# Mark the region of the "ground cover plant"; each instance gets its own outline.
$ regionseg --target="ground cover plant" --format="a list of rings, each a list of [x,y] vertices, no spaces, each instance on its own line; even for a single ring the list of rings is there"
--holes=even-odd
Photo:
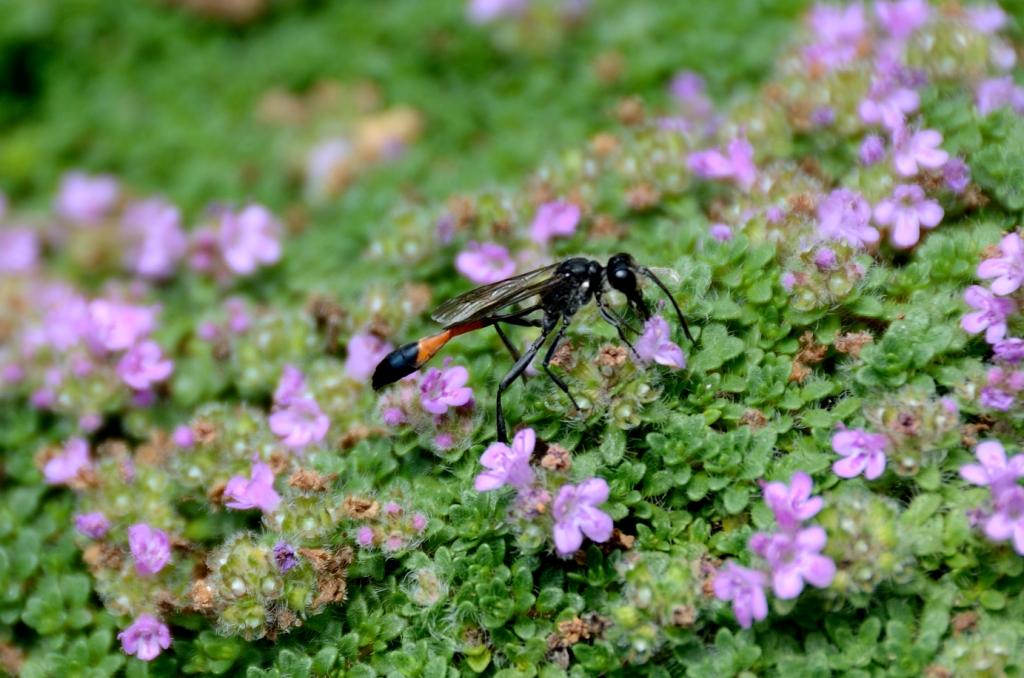
[[[2,156],[12,186],[0,215],[3,498],[0,506],[1,664],[11,674],[502,675],[1013,675],[1022,671],[1024,249],[1016,217],[1023,206],[1024,92],[1015,82],[1014,18],[997,6],[913,1],[813,5],[774,44],[752,46],[729,74],[708,60],[712,85],[751,77],[751,64],[764,62],[763,80],[715,103],[696,63],[666,66],[664,46],[597,52],[614,34],[631,35],[627,19],[657,15],[568,2],[474,2],[440,18],[464,48],[545,72],[544,99],[558,77],[540,65],[553,52],[595,80],[571,96],[606,108],[570,126],[580,134],[544,149],[542,120],[505,159],[446,166],[467,143],[458,125],[444,127],[445,100],[412,96],[432,76],[405,63],[408,96],[347,78],[265,81],[260,67],[238,78],[249,98],[254,149],[219,158],[202,133],[182,176],[209,170],[216,178],[165,186],[160,162],[95,142],[90,163],[111,167],[58,171],[90,117],[65,122],[40,164],[17,164],[26,140],[46,133],[48,108],[69,95],[43,87],[34,101],[41,123],[7,101],[16,149]],[[514,438],[508,445],[494,442],[493,394],[511,361],[490,330],[462,335],[421,372],[377,394],[368,385],[375,363],[396,345],[436,331],[428,312],[444,298],[577,253],[603,260],[619,250],[660,268],[697,339],[686,340],[660,290],[644,290],[654,315],[645,322],[611,297],[635,329],[633,353],[591,307],[583,309],[551,368],[568,384],[578,407],[538,369],[504,397]],[[297,35],[304,19],[339,10],[269,3],[250,29],[257,41]],[[248,185],[223,169],[250,152],[274,159]],[[67,26],[56,20],[22,20],[60,45]],[[138,17],[198,21],[165,8],[145,8]],[[399,31],[397,15],[383,14],[374,30]],[[535,330],[511,330],[513,341],[525,348]],[[502,115],[481,124],[498,139]],[[502,155],[496,140],[481,143],[482,154]]]

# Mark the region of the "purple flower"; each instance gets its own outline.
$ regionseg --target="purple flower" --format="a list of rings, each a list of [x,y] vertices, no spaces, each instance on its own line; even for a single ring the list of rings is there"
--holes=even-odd
[[[1018,479],[1024,476],[1024,454],[1018,454],[1007,460],[1003,445],[997,441],[986,441],[976,445],[975,454],[980,464],[968,464],[960,468],[960,474],[962,478],[971,484],[990,487],[994,496],[998,495],[1002,489],[1015,485]]]
[[[51,485],[66,484],[77,478],[82,471],[91,468],[88,443],[80,438],[74,438],[67,441],[61,453],[49,459],[43,468],[43,472],[46,483]]]
[[[250,275],[261,265],[273,264],[278,261],[281,255],[280,235],[281,226],[267,208],[257,204],[246,206],[240,213],[225,211],[221,219],[218,240],[224,261],[233,272],[240,275]]]
[[[646,321],[643,333],[636,342],[636,352],[643,361],[648,362],[652,361],[676,369],[683,369],[686,365],[686,358],[681,348],[672,341],[669,326],[666,320],[658,314]]]
[[[877,243],[880,237],[878,230],[870,225],[871,207],[859,193],[844,188],[832,191],[819,205],[817,210],[819,235],[826,240],[842,241],[855,248],[862,248]]]
[[[393,345],[375,334],[371,333],[353,335],[348,343],[345,367],[347,373],[351,378],[364,383],[369,380],[377,364],[394,349]]]
[[[75,528],[82,534],[92,539],[102,539],[107,533],[111,525],[104,513],[98,511],[85,514],[79,514],[75,516]]]
[[[154,198],[128,206],[123,219],[124,229],[129,240],[129,245],[126,255],[128,267],[140,276],[155,279],[163,279],[170,276],[187,251],[187,238],[181,227],[181,218],[179,210],[173,205],[163,200]]]
[[[387,407],[382,411],[381,416],[384,423],[390,427],[396,427],[407,422],[407,415],[400,407]]]
[[[243,510],[258,508],[268,514],[273,513],[280,504],[281,497],[274,489],[274,475],[269,465],[262,463],[254,463],[251,470],[251,479],[247,479],[241,476],[234,476],[228,482],[224,491],[225,505],[229,508]]]
[[[423,409],[431,414],[441,415],[446,413],[449,407],[459,407],[465,405],[471,401],[473,394],[472,388],[465,386],[468,379],[468,372],[465,367],[458,366],[450,368],[442,369],[432,368],[425,374],[420,384],[420,399]]]
[[[287,406],[292,400],[303,395],[306,389],[305,379],[303,374],[296,366],[287,363],[283,368],[282,373],[273,395],[274,404],[279,407]]]
[[[894,132],[893,164],[898,173],[903,176],[908,177],[916,175],[920,167],[931,169],[941,168],[947,161],[949,157],[948,153],[940,148],[943,138],[939,132],[929,129],[917,131],[912,133],[907,128],[903,128]]]
[[[747,139],[741,136],[731,141],[728,146],[726,154],[714,148],[689,154],[687,164],[691,171],[700,178],[707,179],[734,180],[743,190],[748,191],[753,185],[756,180],[756,166],[753,161],[753,148]]]
[[[712,586],[716,598],[725,601],[732,601],[734,614],[741,627],[749,628],[755,620],[762,620],[767,617],[768,609],[764,589],[766,585],[766,575],[762,572],[741,566],[729,559],[715,575]]]
[[[1021,362],[1024,358],[1024,339],[1011,337],[996,342],[993,348],[996,358],[1014,364]]]
[[[1024,243],[1018,233],[1010,233],[1002,238],[999,246],[1002,256],[981,261],[976,274],[983,279],[995,278],[991,285],[992,291],[999,295],[1009,295],[1016,291],[1024,282]]]
[[[949,159],[943,168],[943,176],[947,188],[956,195],[960,195],[966,189],[970,182],[970,170],[965,161],[957,156]]]
[[[662,116],[657,119],[657,125],[659,130],[681,134],[689,133],[693,128],[693,124],[687,118],[677,115],[675,116]]]
[[[418,533],[421,533],[427,528],[428,520],[424,514],[417,512],[412,516],[411,524],[414,530]]]
[[[984,407],[1004,412],[1008,411],[1013,405],[1015,400],[1015,396],[1000,389],[992,386],[987,386],[980,391],[979,402]]]
[[[810,121],[814,126],[821,127],[828,127],[835,123],[835,110],[830,106],[822,106],[815,109],[811,114]]]
[[[918,93],[914,90],[902,86],[895,78],[882,76],[875,79],[866,98],[861,101],[858,108],[859,115],[865,123],[873,125],[879,124],[892,131],[898,130],[903,128],[906,115],[912,113],[918,109],[920,101]]]
[[[795,274],[789,271],[785,271],[780,277],[780,283],[784,290],[791,292],[797,281]]]
[[[877,163],[885,156],[885,143],[881,136],[873,134],[865,137],[860,147],[859,154],[860,163],[868,167]]]
[[[354,149],[351,141],[343,137],[331,137],[317,143],[306,155],[305,174],[310,191],[309,192],[318,198],[328,197],[339,192],[347,178],[354,159]]]
[[[212,229],[208,227],[201,227],[195,229],[191,232],[189,242],[188,265],[192,270],[203,273],[211,272],[219,259],[218,234]]]
[[[989,34],[997,32],[1003,28],[1008,20],[1008,16],[998,4],[989,4],[991,5],[973,6],[965,8],[966,15],[971,26],[981,33],[985,34]]]
[[[237,297],[232,297],[224,301],[223,307],[228,316],[228,326],[231,332],[237,334],[243,333],[251,326],[251,319],[245,301]]]
[[[159,345],[152,341],[145,341],[130,349],[119,361],[117,367],[117,374],[128,386],[137,391],[144,391],[150,388],[153,384],[166,380],[173,371],[173,361],[164,358]]]
[[[901,184],[896,186],[891,197],[880,202],[874,207],[874,219],[877,224],[890,227],[890,241],[894,247],[905,249],[913,246],[919,241],[921,228],[933,228],[941,222],[944,213],[937,201],[927,199],[922,188],[916,184]]]
[[[1005,336],[1007,329],[1006,321],[1008,316],[1016,310],[1016,304],[1013,300],[996,296],[984,286],[972,285],[965,291],[964,296],[966,303],[978,311],[962,316],[961,325],[964,330],[971,334],[977,334],[984,330],[986,331],[986,341],[991,344],[995,344]]]
[[[184,448],[191,448],[195,442],[195,438],[191,428],[187,425],[179,425],[174,430],[172,436],[172,441],[176,446]]]
[[[271,430],[285,445],[294,449],[301,449],[311,444],[318,443],[323,440],[329,427],[329,419],[321,410],[314,398],[302,396],[292,399],[286,407],[277,410],[270,415],[269,422]]]
[[[767,561],[772,571],[772,584],[775,595],[782,599],[794,599],[803,591],[805,582],[819,588],[827,587],[832,581],[836,570],[834,562],[820,553],[827,541],[826,531],[819,526],[813,526],[797,531],[771,534],[757,533],[750,540],[750,548]]]
[[[298,562],[294,548],[285,541],[280,541],[274,546],[273,553],[275,562],[280,572],[285,573],[297,565]]]
[[[108,175],[91,176],[81,172],[69,172],[63,176],[56,202],[56,211],[63,218],[73,222],[84,224],[94,224],[105,218],[119,200],[119,186],[116,179]]]
[[[480,25],[490,23],[506,17],[516,16],[522,13],[528,5],[528,0],[469,0],[467,11],[468,18],[471,23]]]
[[[841,7],[823,3],[815,5],[809,14],[810,32],[817,40],[804,50],[805,58],[813,65],[831,71],[846,65],[857,57],[859,48],[867,28],[862,6],[857,4]]]
[[[837,261],[837,257],[834,250],[828,247],[820,247],[815,252],[813,260],[817,268],[822,271],[827,271],[832,270],[836,267]]]
[[[995,498],[994,512],[985,520],[984,531],[987,537],[993,541],[1000,542],[1012,539],[1014,549],[1019,555],[1024,555],[1024,488],[1015,485],[1002,490]]]
[[[836,432],[832,438],[832,446],[834,451],[845,458],[835,462],[832,467],[834,474],[844,478],[851,478],[863,474],[868,481],[878,478],[885,469],[888,440],[884,435],[869,433],[860,429],[850,429]]]
[[[711,100],[707,97],[703,78],[698,74],[692,71],[680,71],[673,78],[669,85],[669,91],[673,98],[681,105],[687,118],[694,120],[702,121],[711,118],[714,112],[714,106]]]
[[[503,246],[493,243],[484,243],[470,242],[465,249],[456,256],[455,267],[458,272],[475,284],[490,284],[510,277],[515,271],[515,264],[510,257],[508,249]]]
[[[129,349],[152,332],[156,323],[156,310],[151,307],[139,306],[100,299],[96,299],[89,304],[88,309],[93,339],[106,351],[119,351]]]
[[[1016,113],[1024,113],[1024,88],[1017,86],[1011,75],[982,80],[974,92],[979,115],[985,116],[998,109],[1005,107],[1011,107]]]
[[[534,473],[529,463],[536,441],[536,435],[533,429],[527,428],[517,432],[510,447],[504,443],[497,442],[490,444],[481,457],[480,462],[487,470],[477,475],[474,486],[477,491],[488,491],[507,485],[523,490],[534,481]]]
[[[584,534],[596,543],[603,543],[611,537],[614,523],[609,515],[596,507],[608,500],[609,490],[607,482],[601,478],[590,478],[577,485],[566,484],[560,488],[553,505],[552,515],[555,521],[553,533],[557,553],[562,556],[569,556],[581,547]]]
[[[801,471],[795,473],[792,477],[789,486],[780,482],[770,482],[764,488],[764,498],[766,503],[772,510],[779,525],[786,530],[798,528],[802,521],[809,519],[818,513],[824,505],[822,497],[811,497],[812,480],[808,474]]]
[[[168,564],[171,555],[168,535],[162,530],[152,527],[145,523],[137,523],[128,528],[129,547],[135,562],[136,571],[141,575],[146,576],[157,573]]]
[[[912,35],[917,29],[928,21],[930,13],[930,9],[926,0],[898,0],[891,2],[880,0],[875,2],[875,12],[881,26],[894,38],[898,40],[904,40]]]
[[[581,216],[580,208],[573,203],[566,201],[554,201],[540,205],[531,226],[530,234],[532,239],[539,244],[546,245],[553,237],[560,236],[567,237],[574,234]]]
[[[0,233],[0,274],[16,274],[29,273],[35,269],[39,258],[39,243],[35,232],[27,228],[4,228]]]
[[[719,242],[725,242],[731,240],[733,237],[732,229],[727,225],[723,223],[718,223],[711,225],[709,232],[710,236],[715,240]]]
[[[368,526],[362,526],[357,531],[356,540],[358,545],[365,547],[369,547],[373,545],[375,536],[373,529]]]
[[[163,650],[169,648],[171,641],[169,627],[149,614],[142,614],[135,619],[131,625],[118,634],[124,652],[130,655],[135,655],[139,660],[150,661],[157,657]]]

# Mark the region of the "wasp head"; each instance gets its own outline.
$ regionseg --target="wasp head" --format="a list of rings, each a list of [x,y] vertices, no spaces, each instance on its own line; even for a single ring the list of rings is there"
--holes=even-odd
[[[650,319],[650,312],[648,306],[642,295],[637,275],[637,265],[632,256],[626,253],[619,253],[610,258],[605,269],[606,278],[610,286],[624,295],[629,303],[644,320]]]

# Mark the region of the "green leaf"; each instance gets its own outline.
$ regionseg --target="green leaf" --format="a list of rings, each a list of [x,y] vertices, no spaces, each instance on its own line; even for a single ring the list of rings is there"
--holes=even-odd
[[[744,342],[740,339],[730,335],[724,325],[712,324],[703,329],[698,345],[701,349],[694,358],[692,369],[696,372],[708,372],[719,368],[727,361],[739,356],[744,348]]]
[[[733,485],[727,489],[723,495],[723,504],[727,513],[734,515],[740,513],[747,505],[749,501],[750,489],[745,485]]]
[[[747,289],[747,298],[751,303],[758,304],[764,304],[770,301],[772,297],[772,282],[770,277],[762,276]]]
[[[470,650],[465,653],[466,662],[470,669],[477,673],[481,673],[486,670],[490,664],[492,655],[490,649],[485,645],[480,645]]]
[[[625,432],[621,429],[615,426],[607,426],[605,432],[600,449],[601,456],[606,465],[612,466],[621,461],[625,453],[626,447],[626,439]]]
[[[706,496],[710,488],[710,480],[707,474],[703,472],[700,472],[695,474],[687,485],[686,490],[687,497],[692,501],[698,501]]]

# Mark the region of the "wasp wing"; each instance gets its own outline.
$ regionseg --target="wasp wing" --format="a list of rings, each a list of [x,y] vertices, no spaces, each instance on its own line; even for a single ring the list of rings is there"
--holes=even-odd
[[[682,277],[676,269],[667,267],[648,267],[649,270],[664,281],[674,286],[679,286],[682,282]]]
[[[442,303],[431,315],[432,319],[441,324],[447,328],[469,322],[483,319],[506,307],[519,303],[544,292],[557,284],[559,280],[552,275],[559,264],[555,263],[500,281],[473,289]]]

